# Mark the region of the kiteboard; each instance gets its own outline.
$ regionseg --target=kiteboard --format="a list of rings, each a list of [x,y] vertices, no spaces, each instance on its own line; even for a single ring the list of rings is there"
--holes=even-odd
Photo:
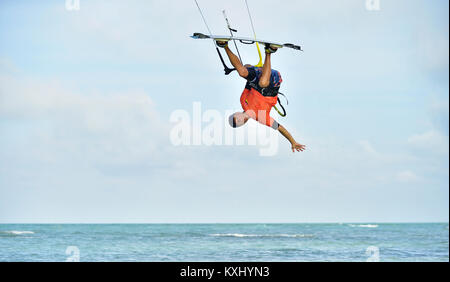
[[[220,35],[207,35],[200,33],[194,33],[191,37],[191,38],[196,39],[212,39],[216,41],[227,41],[233,40],[238,41],[244,44],[252,44],[256,43],[256,42],[264,45],[268,44],[274,46],[272,47],[281,48],[283,47],[295,49],[296,50],[303,51],[301,47],[302,46],[292,44],[290,43],[284,43],[284,44],[268,41],[243,37],[228,36]]]

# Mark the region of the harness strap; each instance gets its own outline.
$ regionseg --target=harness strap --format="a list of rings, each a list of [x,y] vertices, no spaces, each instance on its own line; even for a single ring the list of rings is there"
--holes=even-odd
[[[276,105],[274,106],[275,110],[279,113],[280,116],[285,117],[286,115],[287,114],[285,109],[281,103],[280,99],[279,98],[278,96],[277,99],[278,103],[283,111],[283,113],[280,112],[276,106]],[[280,92],[277,93],[280,94],[284,97],[285,97],[285,98],[287,102],[287,106],[288,104],[288,100],[284,94]]]
[[[217,52],[222,63],[224,68],[225,75],[227,75],[231,73],[233,71],[237,69],[233,68],[230,68],[226,65],[222,56],[217,46],[216,48]]]
[[[277,98],[278,102],[281,107],[283,111],[283,113],[280,112],[276,106],[275,104],[274,108],[278,113],[280,116],[284,117],[286,116],[286,112],[285,109],[281,103],[279,98]]]
[[[288,100],[286,96],[284,94],[280,92],[277,93],[280,94],[286,99],[287,104],[288,106]]]

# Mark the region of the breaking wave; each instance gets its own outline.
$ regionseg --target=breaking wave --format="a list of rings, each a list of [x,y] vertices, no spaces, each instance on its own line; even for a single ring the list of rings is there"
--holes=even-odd
[[[216,234],[218,233],[214,234],[210,234],[211,236],[220,237],[236,237],[240,238],[251,237],[263,238],[264,237],[277,238],[275,237],[295,238],[310,238],[315,236],[311,234],[248,234],[232,233],[228,233],[220,234],[222,233]]]
[[[379,225],[371,224],[363,224],[357,225],[351,224],[348,226],[355,227],[370,228],[377,228],[378,226]]]
[[[10,231],[0,231],[0,236],[3,235],[9,236],[7,235],[13,236],[17,236],[29,234],[34,234],[34,232],[32,231],[17,231],[14,230]]]

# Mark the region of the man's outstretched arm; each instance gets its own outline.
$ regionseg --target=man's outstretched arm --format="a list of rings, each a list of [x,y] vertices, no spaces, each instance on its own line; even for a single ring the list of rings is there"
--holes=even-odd
[[[304,151],[306,148],[306,146],[301,144],[297,143],[290,133],[288,132],[286,128],[285,128],[281,125],[279,125],[278,130],[291,144],[292,146],[292,151],[295,152],[295,150],[299,152],[300,151]]]

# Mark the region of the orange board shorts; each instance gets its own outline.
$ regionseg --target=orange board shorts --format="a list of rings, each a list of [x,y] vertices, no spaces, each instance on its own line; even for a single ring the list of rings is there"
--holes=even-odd
[[[272,127],[274,123],[274,119],[270,116],[270,112],[273,106],[275,106],[277,102],[277,96],[273,97],[264,96],[253,88],[249,89],[245,88],[240,98],[241,105],[245,113],[246,113],[252,118],[261,123],[270,127]]]

